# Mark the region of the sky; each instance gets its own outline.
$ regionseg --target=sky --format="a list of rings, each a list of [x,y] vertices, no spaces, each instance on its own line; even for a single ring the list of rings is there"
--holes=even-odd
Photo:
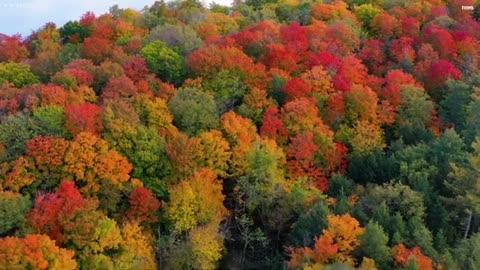
[[[108,12],[109,8],[116,4],[121,8],[132,8],[140,10],[145,6],[154,4],[155,0],[0,0],[0,33],[10,35],[20,33],[24,37],[28,36],[32,31],[41,28],[46,22],[54,22],[59,27],[63,26],[68,20],[77,20],[87,11],[92,11],[97,15]],[[220,4],[227,5],[231,3],[231,0],[216,0],[215,2]]]

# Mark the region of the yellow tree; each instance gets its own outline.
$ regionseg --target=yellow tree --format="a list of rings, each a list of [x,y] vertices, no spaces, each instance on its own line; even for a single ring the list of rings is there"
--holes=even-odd
[[[197,171],[189,178],[181,181],[177,184],[171,187],[170,191],[170,201],[166,204],[165,209],[167,216],[172,222],[174,227],[174,231],[180,232],[194,228],[198,224],[206,224],[212,221],[216,221],[217,225],[226,216],[227,210],[223,204],[225,197],[222,193],[222,186],[215,173],[210,169],[204,168]]]
[[[157,269],[153,248],[151,244],[152,240],[151,236],[142,231],[141,226],[135,223],[128,222],[122,226],[121,230],[122,240],[119,245],[121,253],[114,257],[114,269]]]

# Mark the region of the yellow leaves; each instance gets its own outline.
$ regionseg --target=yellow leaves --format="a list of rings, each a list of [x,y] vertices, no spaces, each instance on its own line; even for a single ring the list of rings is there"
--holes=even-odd
[[[225,197],[222,193],[222,185],[217,179],[216,174],[208,168],[204,168],[195,172],[191,178],[182,181],[169,189],[170,195],[170,200],[166,205],[165,210],[169,219],[174,223],[174,230],[180,232],[191,229],[198,224],[205,224],[214,221],[220,222],[227,215],[227,210],[223,205],[223,201]]]
[[[14,192],[18,192],[22,188],[29,185],[34,182],[36,178],[30,169],[34,168],[34,162],[30,159],[19,157],[18,159],[9,163],[4,163],[0,164],[0,188],[4,190],[9,190]]]
[[[193,260],[193,269],[216,269],[216,263],[222,256],[223,248],[223,238],[218,232],[218,227],[215,223],[213,224],[209,224],[205,226],[201,226],[193,229],[190,233],[190,241],[192,246]]]
[[[125,223],[121,229],[121,234],[123,239],[120,245],[120,249],[122,252],[114,258],[115,265],[115,269],[157,269],[154,253],[151,243],[151,238],[141,230],[143,229],[138,224],[132,223]]]
[[[376,148],[383,148],[385,145],[383,139],[383,130],[377,124],[366,121],[357,121],[353,128],[353,132],[354,134],[350,141],[353,151],[362,152],[367,152],[371,151]]]
[[[174,230],[178,232],[184,231],[193,228],[196,224],[195,211],[197,211],[197,205],[195,202],[196,196],[193,191],[189,183],[185,181],[183,181],[169,189],[170,196],[170,200],[166,206],[165,210],[168,217],[174,224]]]
[[[117,248],[122,240],[121,234],[119,229],[118,229],[115,221],[105,216],[98,222],[93,235],[93,239],[91,239],[89,246],[93,253],[99,253],[103,251],[107,248],[112,249]]]
[[[228,142],[224,139],[221,132],[217,130],[212,130],[200,134],[200,146],[202,154],[201,157],[200,166],[210,168],[220,176],[225,176],[228,169],[228,163],[232,154],[230,150],[230,146]]]
[[[161,98],[156,98],[153,100],[148,100],[145,105],[145,108],[147,112],[147,121],[148,125],[158,128],[172,126],[173,117],[168,108],[166,100]]]

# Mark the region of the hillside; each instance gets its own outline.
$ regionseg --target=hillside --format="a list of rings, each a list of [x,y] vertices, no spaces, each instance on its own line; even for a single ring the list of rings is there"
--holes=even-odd
[[[256,0],[236,1],[229,7],[213,4],[207,8],[195,0],[158,2],[140,11],[113,6],[107,14],[88,13],[61,26],[49,22],[27,37],[0,35],[0,269],[419,269],[480,269],[480,3],[472,0],[356,0],[336,1]]]

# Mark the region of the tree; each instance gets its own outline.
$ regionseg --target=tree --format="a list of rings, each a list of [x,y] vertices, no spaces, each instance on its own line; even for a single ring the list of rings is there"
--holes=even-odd
[[[8,62],[10,61],[15,62],[19,62],[28,56],[28,51],[26,47],[23,43],[20,35],[15,35],[11,36],[0,34],[0,62]]]
[[[22,238],[10,237],[0,238],[0,267],[7,269],[17,268],[28,269],[43,269],[62,270],[60,269],[70,270],[77,269],[77,264],[73,258],[74,252],[70,250],[59,247],[55,245],[55,241],[51,240],[47,235],[29,234]]]
[[[142,187],[138,187],[131,192],[129,196],[129,204],[130,206],[126,214],[128,220],[132,222],[141,223],[145,221],[150,223],[156,221],[155,213],[158,209],[160,207],[160,203],[155,197],[150,190]]]
[[[167,217],[173,224],[173,231],[180,232],[189,230],[200,224],[207,224],[214,221],[218,223],[226,216],[227,211],[223,204],[225,197],[222,193],[222,189],[221,184],[216,175],[212,170],[205,168],[197,171],[189,178],[181,181],[170,188],[170,201],[164,205]]]
[[[78,105],[68,105],[65,109],[65,126],[69,131],[72,135],[76,135],[82,132],[89,132],[93,134],[99,135],[103,129],[103,125],[101,119],[102,108],[94,104],[88,103],[83,103]]]
[[[130,99],[137,95],[138,90],[133,81],[123,74],[121,77],[115,78],[110,78],[105,86],[102,91],[101,98],[104,102],[109,99]]]
[[[39,134],[40,132],[39,128],[35,122],[33,117],[25,113],[16,113],[18,114],[8,116],[2,119],[0,123],[0,143],[5,146],[5,159],[12,160],[22,154],[25,149],[25,142]]]
[[[197,33],[192,27],[187,25],[185,26],[174,25],[170,24],[160,25],[152,29],[149,34],[149,39],[153,41],[158,40],[162,41],[168,46],[173,48],[178,47],[183,56],[187,54],[203,45],[203,41],[198,37]]]
[[[145,59],[146,62],[149,69],[158,76],[162,80],[178,84],[182,80],[184,73],[184,61],[182,57],[176,52],[167,46],[164,42],[160,41],[155,41],[150,43],[149,43],[142,48],[140,52],[141,57]]]
[[[200,167],[207,167],[211,169],[221,177],[226,176],[229,167],[229,163],[231,156],[231,151],[230,146],[219,130],[210,130],[210,131],[201,133],[199,136],[200,142],[201,155],[199,156],[200,160],[198,162]]]
[[[190,135],[196,135],[211,128],[215,128],[218,124],[218,113],[216,104],[212,96],[195,88],[188,87],[179,89],[171,100],[169,101],[168,106],[174,118],[174,124]]]
[[[189,239],[192,246],[192,266],[197,269],[212,269],[216,268],[217,262],[221,259],[224,248],[223,241],[223,237],[218,231],[218,227],[215,223],[197,227],[191,230],[189,234]]]
[[[233,69],[241,72],[244,83],[251,87],[255,87],[264,88],[265,84],[265,67],[261,64],[255,64],[252,59],[236,47],[228,46],[221,47],[213,45],[210,45],[196,50],[189,55],[188,60],[188,65],[196,75],[200,76],[206,79],[210,79],[224,69]]]
[[[46,178],[59,178],[61,174],[61,168],[63,164],[64,166],[63,160],[65,152],[68,146],[68,142],[62,138],[56,138],[50,135],[45,136],[37,136],[26,142],[26,154],[33,159],[35,164],[35,168]],[[50,179],[46,179],[47,181]]]
[[[370,258],[374,260],[376,266],[380,269],[387,269],[390,265],[392,261],[390,248],[388,246],[388,242],[389,238],[385,233],[382,226],[375,222],[370,221],[366,226],[364,233],[360,237],[360,244],[357,249],[357,251],[361,256]]]
[[[309,258],[314,265],[320,266],[324,265],[333,260],[344,262],[353,267],[354,262],[351,253],[360,243],[358,236],[362,234],[364,230],[360,225],[356,219],[347,214],[344,215],[340,216],[327,215],[328,227],[324,229],[321,236],[315,238],[314,248],[312,249],[308,247],[290,249],[291,255],[291,259],[288,265],[292,268],[295,269],[302,265],[305,257]]]
[[[475,232],[471,237],[467,239],[463,239],[454,250],[454,257],[458,264],[461,269],[470,270],[477,269],[480,265],[480,260],[478,252],[480,248],[480,234]]]
[[[20,88],[27,85],[32,84],[38,83],[39,79],[32,73],[28,65],[11,62],[5,63],[0,63],[0,84],[7,82],[12,83],[15,87]]]
[[[157,267],[153,248],[151,242],[151,236],[144,231],[141,226],[136,223],[127,222],[120,228],[122,239],[119,245],[119,248],[122,252],[112,258],[115,269],[156,269]]]
[[[112,57],[113,53],[114,47],[111,41],[105,38],[93,36],[91,36],[84,39],[82,47],[82,55],[87,59],[91,59],[94,63],[98,64],[111,57]]]
[[[24,196],[20,194],[7,191],[1,191],[0,194],[0,235],[7,235],[24,223],[25,219],[25,214],[31,206],[31,204],[29,196]]]
[[[289,243],[295,246],[309,246],[314,243],[314,238],[320,236],[322,232],[328,225],[327,220],[327,215],[329,212],[326,203],[321,201],[312,205],[306,212],[301,214],[297,220],[292,226],[292,230],[289,234]]]
[[[121,187],[123,182],[124,183],[131,179],[129,174],[132,169],[132,166],[127,159],[114,150],[110,150],[106,141],[88,132],[81,132],[75,136],[69,145],[64,157],[65,166],[63,171],[67,177],[76,181],[82,183],[82,192],[86,194],[97,193],[103,181],[109,182],[114,187]]]
[[[463,164],[452,164],[453,172],[450,174],[448,180],[444,183],[452,193],[452,198],[454,198],[454,202],[468,215],[465,229],[464,238],[466,238],[470,232],[471,220],[473,215],[478,215],[480,212],[480,192],[478,183],[478,179],[480,176],[480,139],[478,136],[472,145],[473,152],[467,155],[467,161]]]
[[[425,78],[425,88],[430,91],[432,96],[435,100],[439,100],[443,97],[443,93],[437,89],[445,83],[449,79],[453,79],[458,80],[461,76],[461,72],[451,63],[445,60],[441,59],[432,64],[430,68],[426,71]]]
[[[411,260],[415,260],[415,262],[419,270],[432,270],[433,268],[432,260],[428,257],[423,254],[420,248],[416,246],[410,249],[406,248],[403,244],[397,244],[392,250],[393,255],[395,262],[401,266],[406,266],[411,265]]]

